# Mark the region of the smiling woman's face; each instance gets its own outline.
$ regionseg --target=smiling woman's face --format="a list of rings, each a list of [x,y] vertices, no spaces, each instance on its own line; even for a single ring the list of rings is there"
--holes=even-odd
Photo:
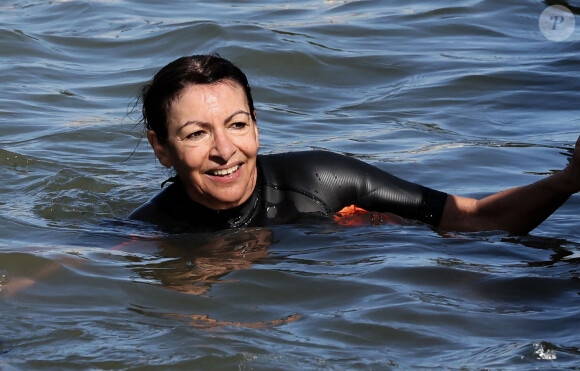
[[[154,131],[148,130],[148,139],[161,163],[167,167],[173,166],[185,187],[188,194],[194,201],[212,209],[226,209],[240,205],[249,198],[254,189],[257,177],[256,160],[259,145],[257,124],[251,117],[247,100],[243,89],[239,84],[229,81],[222,81],[214,84],[189,86],[171,104],[167,122],[168,136],[165,142],[160,143]]]

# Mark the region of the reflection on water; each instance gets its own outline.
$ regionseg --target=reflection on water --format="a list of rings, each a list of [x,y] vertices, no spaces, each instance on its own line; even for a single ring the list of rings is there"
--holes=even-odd
[[[168,289],[188,294],[199,295],[208,293],[214,284],[229,282],[221,279],[234,271],[251,268],[252,264],[268,256],[270,246],[272,242],[272,230],[257,228],[256,229],[229,231],[207,236],[195,235],[183,235],[154,241],[157,251],[153,260],[150,256],[144,260],[141,255],[134,255],[140,251],[138,239],[118,247],[123,250],[132,252],[126,258],[132,262],[126,266],[139,274],[140,280]],[[301,316],[297,314],[287,316],[281,319],[251,322],[224,321],[212,318],[206,314],[163,313],[151,311],[144,308],[133,307],[128,309],[141,315],[166,317],[189,325],[197,329],[213,329],[231,326],[238,327],[260,329],[288,324],[298,320]]]
[[[212,284],[223,282],[219,279],[234,271],[250,268],[254,262],[267,257],[269,247],[272,241],[272,232],[267,229],[255,229],[223,232],[215,236],[185,235],[161,239],[153,242],[157,248],[155,261],[151,261],[151,257],[142,260],[139,255],[129,255],[127,258],[133,261],[129,267],[136,272],[144,281],[157,284],[165,288],[185,293],[197,295],[203,294],[210,290]],[[127,251],[132,253],[139,252],[139,240],[135,240],[120,247],[123,251]]]
[[[267,321],[251,322],[245,322],[223,321],[211,318],[207,315],[201,314],[188,314],[166,313],[156,313],[137,308],[131,308],[129,309],[141,315],[152,316],[156,316],[174,319],[175,320],[186,324],[196,329],[212,330],[225,327],[235,327],[257,329],[262,329],[289,324],[300,319],[301,315],[290,315],[280,319]]]
[[[4,273],[0,292],[7,313],[27,304],[29,316],[37,316],[37,325],[45,329],[39,335],[48,346],[59,341],[98,345],[103,350],[94,359],[116,355],[114,349],[131,337],[133,345],[148,347],[149,340],[137,334],[149,333],[172,349],[180,344],[205,344],[205,351],[196,347],[195,354],[210,356],[214,347],[246,347],[256,335],[268,343],[284,342],[287,352],[268,351],[278,359],[284,354],[286,367],[304,362],[309,368],[317,363],[307,355],[313,339],[323,347],[327,362],[335,352],[352,356],[363,351],[374,362],[344,361],[349,367],[380,366],[378,349],[390,348],[393,352],[387,362],[403,367],[450,362],[448,357],[424,354],[425,349],[447,349],[453,362],[463,362],[511,364],[513,359],[527,360],[571,360],[579,355],[572,338],[565,336],[554,342],[551,333],[579,326],[577,309],[572,306],[578,299],[578,259],[566,259],[578,246],[569,240],[532,237],[510,238],[494,232],[440,236],[421,225],[373,224],[371,219],[356,226],[279,226],[271,229],[255,228],[204,235],[138,235],[130,239],[104,235],[84,236],[84,244],[89,246],[100,240],[119,241],[108,249],[76,246],[25,250],[0,254],[0,271]],[[27,317],[15,321],[3,334],[1,351],[11,358],[45,349],[17,335]],[[255,367],[269,369],[272,365],[260,346],[247,348]],[[109,345],[97,342],[100,337],[119,337]],[[504,340],[491,346],[485,339],[496,336]],[[188,361],[178,368],[193,368],[198,362]],[[52,332],[66,322],[67,333]],[[73,347],[62,356],[76,354]]]

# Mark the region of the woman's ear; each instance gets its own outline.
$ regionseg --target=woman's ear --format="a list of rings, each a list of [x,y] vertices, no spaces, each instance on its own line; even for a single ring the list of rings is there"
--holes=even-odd
[[[170,153],[167,147],[160,142],[157,135],[155,131],[151,130],[147,130],[147,138],[157,157],[162,165],[168,168],[170,168],[173,166],[171,158]]]

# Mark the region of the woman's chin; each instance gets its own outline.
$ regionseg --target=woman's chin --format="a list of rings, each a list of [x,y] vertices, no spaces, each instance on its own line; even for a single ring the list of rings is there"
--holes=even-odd
[[[197,202],[202,204],[207,207],[215,210],[219,210],[230,209],[238,206],[244,203],[249,197],[249,195],[246,196],[245,192],[227,192],[224,194],[219,194],[207,195],[201,200],[196,200]]]

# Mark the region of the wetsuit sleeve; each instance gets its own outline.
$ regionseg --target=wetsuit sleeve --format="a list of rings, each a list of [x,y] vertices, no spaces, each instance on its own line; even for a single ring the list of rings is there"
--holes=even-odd
[[[439,224],[447,197],[447,194],[399,178],[374,166],[350,157],[326,151],[306,151],[285,154],[272,163],[272,169],[284,169],[284,179],[279,180],[283,184],[294,184],[297,191],[307,194],[326,206],[328,212],[336,212],[345,207],[353,204],[369,211],[388,212],[407,218],[421,221],[435,226]]]

